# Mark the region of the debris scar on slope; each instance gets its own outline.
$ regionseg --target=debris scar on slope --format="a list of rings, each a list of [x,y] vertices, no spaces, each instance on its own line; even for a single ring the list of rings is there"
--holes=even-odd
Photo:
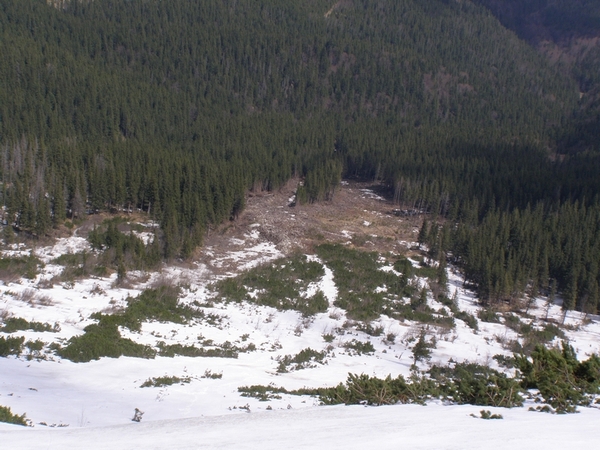
[[[305,205],[290,206],[294,195],[298,180],[292,180],[277,191],[254,193],[248,196],[246,207],[239,217],[209,232],[195,260],[208,268],[216,275],[238,272],[242,269],[297,252],[311,253],[316,245],[327,242],[341,243],[365,250],[372,251],[404,253],[416,239],[416,231],[421,222],[419,217],[399,217],[394,214],[396,205],[376,193],[382,188],[378,184],[350,181],[342,183],[331,200]]]

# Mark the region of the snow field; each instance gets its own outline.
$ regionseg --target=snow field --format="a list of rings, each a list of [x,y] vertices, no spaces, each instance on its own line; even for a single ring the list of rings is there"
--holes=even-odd
[[[191,268],[170,267],[144,277],[148,279],[131,289],[115,287],[116,276],[61,283],[41,290],[37,284],[58,274],[62,267],[49,263],[60,254],[91,251],[86,241],[75,236],[34,252],[46,265],[35,280],[20,279],[0,286],[0,313],[61,327],[59,333],[23,331],[10,334],[32,340],[61,343],[83,332],[94,312],[109,313],[125,306],[125,299],[162,280],[179,280],[185,284],[183,303],[199,302],[206,313],[221,317],[217,323],[197,320],[187,324],[146,322],[139,333],[121,329],[122,336],[153,347],[159,340],[169,344],[193,345],[212,340],[216,346],[227,341],[239,347],[254,344],[256,350],[231,358],[157,357],[153,359],[105,358],[87,363],[72,363],[49,353],[46,360],[8,357],[0,359],[0,405],[9,406],[17,414],[26,413],[36,427],[28,430],[0,423],[0,437],[4,448],[77,448],[77,442],[86,442],[86,448],[281,448],[284,442],[289,447],[380,448],[419,448],[557,448],[589,442],[600,415],[596,408],[581,408],[581,414],[561,416],[527,412],[527,407],[510,409],[488,408],[503,415],[505,419],[489,421],[472,418],[483,408],[472,406],[449,406],[434,402],[426,406],[403,405],[377,408],[351,407],[317,407],[317,399],[281,394],[281,398],[265,402],[241,396],[237,387],[255,385],[279,385],[289,390],[333,386],[344,381],[349,373],[363,373],[380,377],[409,375],[412,361],[409,338],[417,336],[423,325],[382,316],[371,324],[384,330],[381,336],[370,336],[349,326],[345,312],[333,305],[338,293],[331,269],[324,265],[325,274],[320,281],[309,286],[308,296],[320,289],[330,304],[328,311],[306,319],[298,313],[249,304],[224,303],[213,297],[207,286],[217,279],[207,267],[199,264]],[[418,363],[422,369],[431,364],[447,364],[449,360],[478,362],[499,369],[493,355],[512,355],[501,343],[518,337],[516,333],[503,325],[478,321],[479,330],[475,332],[459,319],[454,329],[431,326],[426,331],[438,341],[429,363]],[[271,243],[259,242],[259,234],[255,229],[236,245],[248,247],[214,259],[214,266],[236,264],[244,270],[283,256]],[[581,360],[600,350],[600,326],[595,319],[585,324],[580,313],[569,313],[566,321],[573,329],[566,334]],[[313,368],[278,374],[278,358],[295,355],[305,348],[327,352],[324,364],[315,363]],[[449,270],[450,296],[456,289],[459,309],[476,315],[479,308],[474,294],[462,287],[462,280]],[[189,383],[160,387],[140,387],[146,380],[162,376],[189,378]],[[354,339],[373,344],[374,354],[353,354],[342,346]],[[544,301],[539,298],[529,314],[535,317],[545,317]],[[145,412],[141,424],[130,423],[135,407]],[[550,307],[550,318],[563,319],[559,306]],[[29,255],[29,250],[16,248],[10,254]],[[223,375],[217,379],[203,377],[208,373]],[[395,337],[393,344],[385,339],[389,334]],[[322,336],[334,335],[330,344]],[[309,254],[309,261],[323,262]],[[431,307],[444,307],[430,300]]]

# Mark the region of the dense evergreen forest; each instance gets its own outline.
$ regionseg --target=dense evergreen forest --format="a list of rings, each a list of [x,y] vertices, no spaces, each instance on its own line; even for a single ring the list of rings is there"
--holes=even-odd
[[[539,0],[526,2],[519,0],[476,0],[474,2],[488,7],[504,26],[514,31],[521,37],[547,56],[558,69],[568,74],[577,82],[582,98],[567,126],[558,134],[558,145],[566,152],[578,152],[590,149],[600,151],[600,143],[597,137],[600,133],[600,46],[598,38],[600,37],[600,2],[593,0]]]
[[[501,24],[481,2],[445,0],[205,0],[114,0],[47,2],[40,0],[1,0],[0,5],[0,175],[6,227],[38,237],[66,221],[99,211],[139,209],[161,224],[162,253],[165,258],[188,257],[209,228],[238,215],[248,191],[276,189],[295,175],[303,180],[297,196],[300,202],[330,200],[341,177],[356,177],[384,182],[396,202],[430,213],[423,235],[433,256],[444,263],[448,257],[461,267],[487,303],[507,301],[525,295],[565,293],[566,307],[597,311],[600,276],[600,162],[593,120],[577,118],[581,111],[580,90],[582,78],[559,68]],[[597,30],[599,25],[591,19],[586,27]],[[580,72],[594,74],[593,66]]]

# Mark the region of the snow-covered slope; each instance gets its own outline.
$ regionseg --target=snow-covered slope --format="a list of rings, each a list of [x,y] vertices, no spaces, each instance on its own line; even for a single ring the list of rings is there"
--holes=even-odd
[[[30,450],[75,448],[96,449],[239,449],[353,449],[515,449],[546,450],[572,448],[593,448],[600,411],[585,408],[580,414],[555,416],[528,412],[521,408],[507,410],[499,408],[491,410],[503,414],[504,420],[481,420],[470,415],[479,415],[480,408],[469,406],[447,406],[434,404],[426,406],[408,405],[373,407],[349,406],[322,407],[293,410],[264,412],[135,423],[105,427],[86,427],[82,428],[17,430],[8,426],[0,426],[0,436],[3,448]]]
[[[91,250],[85,240],[76,236],[59,240],[54,246],[35,249],[35,255],[47,264],[34,279],[19,278],[0,285],[0,314],[58,326],[56,331],[20,331],[9,334],[45,342],[44,351],[0,359],[0,404],[19,414],[25,413],[35,427],[29,428],[0,424],[1,448],[281,448],[327,447],[342,448],[559,448],[593,442],[593,430],[600,418],[600,409],[583,407],[580,414],[557,416],[526,411],[529,405],[508,410],[486,408],[504,415],[504,420],[479,420],[480,407],[443,405],[436,401],[426,406],[402,405],[386,407],[322,407],[314,397],[283,394],[266,401],[241,396],[238,387],[256,385],[284,387],[288,390],[338,385],[351,373],[385,376],[409,375],[413,359],[410,347],[423,326],[382,316],[371,324],[383,330],[377,337],[358,330],[343,310],[332,305],[338,292],[330,269],[325,264],[323,277],[308,289],[321,291],[330,304],[328,311],[307,318],[294,311],[283,311],[247,303],[226,303],[215,297],[208,286],[219,278],[233,275],[228,269],[219,275],[200,262],[186,267],[169,267],[155,273],[130,273],[130,288],[116,286],[116,273],[106,279],[97,277],[69,282],[48,282],[63,269],[51,261],[62,254]],[[138,295],[143,289],[167,283],[183,285],[182,303],[198,303],[213,320],[194,320],[187,324],[144,322],[139,333],[120,328],[121,335],[141,344],[224,345],[255,348],[234,358],[206,357],[106,358],[81,364],[60,358],[47,346],[52,343],[63,345],[69,338],[82,334],[85,326],[95,322],[90,316],[94,312],[110,313],[126,305],[125,298]],[[503,324],[480,322],[476,332],[459,319],[453,329],[431,326],[426,332],[438,340],[428,364],[445,364],[450,360],[476,362],[498,368],[494,355],[511,355],[505,344],[517,334]],[[212,269],[235,263],[241,270],[282,257],[282,253],[253,230],[235,242],[236,250],[213,255]],[[566,321],[571,327],[565,332],[581,360],[600,351],[600,325],[595,319],[584,321],[580,314],[571,312]],[[287,355],[292,356],[307,348],[326,353],[324,359],[300,370],[279,373],[279,362]],[[475,314],[479,307],[473,293],[464,289],[458,276],[449,271],[449,293],[456,293],[459,309]],[[185,381],[168,386],[142,387],[145,381],[162,376],[177,377]],[[362,355],[346,347],[351,341],[370,342],[376,351]],[[547,316],[542,298],[530,309],[531,318]],[[15,247],[4,252],[4,256],[28,256],[32,250]],[[560,306],[552,305],[548,317],[562,321]],[[136,407],[144,413],[142,423],[131,423]],[[429,300],[435,309],[443,306]],[[321,261],[311,254],[308,260]]]

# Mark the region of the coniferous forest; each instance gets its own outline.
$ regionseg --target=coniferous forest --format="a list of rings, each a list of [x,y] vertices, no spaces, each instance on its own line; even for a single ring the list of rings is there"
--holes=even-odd
[[[566,308],[597,313],[600,294],[600,228],[599,65],[593,50],[569,66],[554,63],[527,42],[529,29],[514,19],[525,14],[514,5],[513,15],[495,16],[503,2],[443,0],[169,0],[112,0],[80,1],[4,0],[0,1],[0,176],[5,227],[39,238],[55,227],[94,212],[137,209],[159,222],[162,257],[189,257],[209,229],[240,214],[249,191],[275,190],[294,177],[301,179],[298,202],[328,201],[342,177],[368,179],[383,183],[396,203],[429,213],[421,237],[434,258],[458,265],[486,303],[508,301],[523,296],[561,294]],[[554,2],[543,11],[549,36],[600,35],[600,22],[595,2]],[[586,17],[585,26],[556,25],[556,17]]]

